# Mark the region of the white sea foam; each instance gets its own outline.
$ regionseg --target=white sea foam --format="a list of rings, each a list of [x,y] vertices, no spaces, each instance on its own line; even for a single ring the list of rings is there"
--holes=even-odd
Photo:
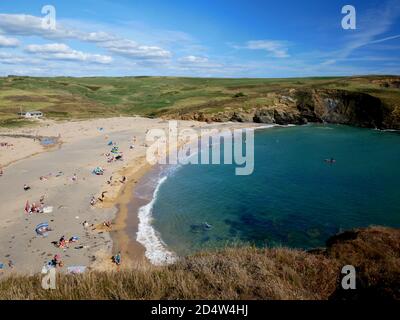
[[[256,130],[267,129],[272,128],[278,126],[275,124],[267,124],[263,125],[260,125],[256,127],[252,128],[252,129]]]
[[[163,265],[171,263],[175,261],[177,257],[174,253],[168,250],[165,244],[162,240],[158,232],[154,228],[152,224],[153,219],[153,215],[152,215],[154,203],[155,203],[160,186],[167,180],[167,176],[163,176],[158,182],[158,185],[154,191],[152,200],[146,205],[141,207],[138,214],[139,220],[138,230],[137,235],[137,241],[141,243],[146,249],[145,254],[152,264],[157,265]]]
[[[153,226],[153,210],[154,204],[157,200],[158,191],[161,186],[167,179],[167,177],[177,171],[183,165],[175,165],[164,171],[162,177],[158,180],[157,185],[154,191],[152,199],[149,203],[141,207],[138,212],[139,222],[137,236],[137,241],[143,245],[146,249],[145,254],[152,264],[157,265],[163,265],[173,263],[177,258],[176,254],[170,251],[162,240],[160,235]],[[281,126],[274,124],[268,124],[254,127],[252,128],[256,130],[261,129],[267,129]],[[291,124],[280,127],[285,127],[296,126]]]
[[[294,124],[281,125],[277,124],[263,124],[265,125],[260,125],[256,127],[251,128],[255,130],[257,130],[268,129],[276,127],[294,127],[298,125]]]

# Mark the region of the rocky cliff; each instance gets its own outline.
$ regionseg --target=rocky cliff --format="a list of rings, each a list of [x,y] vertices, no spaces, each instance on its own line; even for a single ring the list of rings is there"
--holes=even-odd
[[[246,108],[229,109],[215,113],[208,113],[200,111],[175,115],[172,117],[178,117],[182,119],[189,119],[201,121],[216,122],[232,121],[241,122],[251,122],[271,124],[304,124],[310,122],[330,123],[351,125],[361,127],[385,129],[400,129],[400,106],[394,105],[387,105],[378,98],[366,93],[335,89],[308,89],[298,90],[292,89],[284,92],[276,93],[274,103],[269,105]]]

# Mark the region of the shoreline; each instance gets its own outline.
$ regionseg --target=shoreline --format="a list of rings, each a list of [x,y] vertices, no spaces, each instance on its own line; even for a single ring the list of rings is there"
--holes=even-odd
[[[120,251],[126,254],[124,264],[126,263],[128,268],[133,267],[141,267],[146,264],[159,265],[167,264],[174,261],[178,258],[173,251],[172,253],[157,235],[152,236],[158,238],[156,244],[151,243],[161,251],[160,246],[163,245],[163,254],[164,258],[162,263],[160,258],[154,258],[154,252],[149,253],[153,255],[153,259],[146,258],[146,247],[138,240],[137,235],[139,231],[140,217],[140,210],[146,210],[148,205],[152,205],[156,198],[156,193],[161,185],[168,177],[168,173],[159,176],[157,182],[148,190],[144,198],[135,195],[136,190],[141,184],[146,183],[152,173],[159,173],[158,170],[165,173],[165,169],[161,169],[158,165],[151,165],[147,164],[143,171],[139,169],[132,173],[136,180],[125,185],[121,191],[114,204],[118,209],[114,220],[116,231],[111,233],[113,241],[113,253]],[[291,124],[287,125],[245,123],[235,123],[227,122],[225,123],[219,123],[220,126],[237,127],[244,129],[264,130],[276,127],[289,127],[296,126]],[[157,232],[152,226],[145,226],[152,228],[152,234]],[[181,146],[182,145],[178,145],[178,150]],[[150,215],[149,219],[153,218]]]
[[[151,128],[168,129],[168,121],[161,119],[152,119],[137,117],[118,117],[56,123],[51,121],[44,121],[40,127],[30,128],[21,128],[6,132],[15,135],[39,135],[45,137],[58,137],[57,143],[49,146],[44,146],[27,138],[19,137],[14,149],[4,147],[1,162],[8,157],[16,157],[15,162],[4,167],[4,174],[0,178],[0,247],[0,263],[13,262],[14,268],[6,268],[5,272],[28,274],[40,272],[42,265],[56,254],[61,253],[65,266],[85,266],[94,270],[119,270],[111,260],[112,255],[121,250],[124,263],[120,268],[137,268],[149,264],[144,246],[137,241],[136,234],[139,230],[138,210],[149,203],[152,197],[147,201],[133,198],[136,187],[155,168],[146,161],[145,133]],[[218,129],[261,128],[266,126],[252,123],[212,123],[178,120],[179,129],[191,128],[199,131],[203,129]],[[45,194],[45,205],[53,207],[55,211],[49,214],[36,214],[28,215],[24,213],[24,204],[29,200],[30,204],[38,199]],[[77,236],[79,239],[78,246],[84,248],[80,250],[69,248],[62,250],[49,243],[58,240],[64,233],[66,237]],[[125,161],[108,163],[105,154],[110,148],[107,144],[110,140],[115,141],[123,152]],[[52,229],[48,239],[35,236],[35,226],[47,221]],[[90,198],[98,195],[107,191],[104,200],[91,207]],[[98,166],[102,166],[106,171],[103,176],[94,176],[91,171]],[[111,228],[103,227],[103,221],[114,221]],[[130,149],[131,139],[137,137],[134,149]],[[92,228],[82,228],[83,221],[88,221]],[[32,187],[29,191],[24,191],[22,187],[25,183]],[[38,153],[31,150],[33,146],[41,148]],[[74,182],[71,177],[76,174],[78,179]],[[120,183],[123,176],[128,180],[124,183]],[[14,143],[13,138],[6,138],[10,143]],[[45,181],[38,178],[42,176],[46,176]],[[62,172],[61,177],[56,173]]]
[[[134,219],[133,226],[137,225],[134,231],[134,236],[138,230],[139,217],[134,214],[129,215],[129,206],[134,198],[133,193],[137,185],[140,181],[153,168],[143,158],[140,165],[140,166],[131,172],[129,167],[124,170],[128,181],[125,186],[121,189],[113,205],[118,209],[113,220],[113,229],[110,233],[113,245],[112,250],[112,254],[115,254],[120,251],[122,255],[124,268],[132,268],[141,266],[146,264],[148,262],[145,258],[145,249],[137,240],[132,238],[128,231],[128,219]]]

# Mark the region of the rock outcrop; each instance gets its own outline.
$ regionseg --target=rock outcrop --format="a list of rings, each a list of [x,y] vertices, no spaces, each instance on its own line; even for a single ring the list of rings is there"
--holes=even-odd
[[[212,122],[224,122],[228,121],[243,122],[250,122],[272,124],[304,124],[309,122],[313,122],[343,124],[361,127],[385,129],[400,129],[400,106],[388,107],[378,98],[365,93],[334,89],[318,89],[296,90],[292,89],[279,95],[276,104],[261,106],[246,109],[240,108],[234,110],[229,109],[216,113],[206,113],[201,111],[170,116],[188,120],[194,120]]]
[[[381,100],[368,94],[341,90],[326,90],[315,90],[295,93],[297,103],[297,107],[300,112],[308,121],[333,123],[353,125],[360,127],[364,127],[383,128],[383,122],[385,110]]]

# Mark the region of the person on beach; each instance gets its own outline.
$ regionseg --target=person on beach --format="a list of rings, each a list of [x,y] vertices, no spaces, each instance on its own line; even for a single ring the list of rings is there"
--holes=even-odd
[[[90,203],[93,207],[96,203],[96,199],[93,195],[90,201]]]
[[[61,256],[57,254],[56,254],[53,259],[52,259],[50,263],[51,263],[52,266],[56,268],[57,267],[61,267],[63,266],[63,262],[61,260]]]
[[[65,236],[62,236],[59,241],[58,245],[61,249],[62,248],[66,247],[67,243],[65,239]]]
[[[112,175],[107,182],[108,185],[109,183],[109,186],[112,182]]]
[[[123,176],[121,180],[120,181],[121,183],[125,183],[127,179],[126,176]]]
[[[101,196],[102,197],[97,199],[100,200],[102,203],[105,197],[105,193],[107,193],[107,191],[103,191],[101,195]]]
[[[31,187],[25,184],[24,185],[23,187],[24,191],[27,191],[31,189]]]
[[[118,266],[121,265],[121,252],[118,252],[113,258],[113,262]]]

